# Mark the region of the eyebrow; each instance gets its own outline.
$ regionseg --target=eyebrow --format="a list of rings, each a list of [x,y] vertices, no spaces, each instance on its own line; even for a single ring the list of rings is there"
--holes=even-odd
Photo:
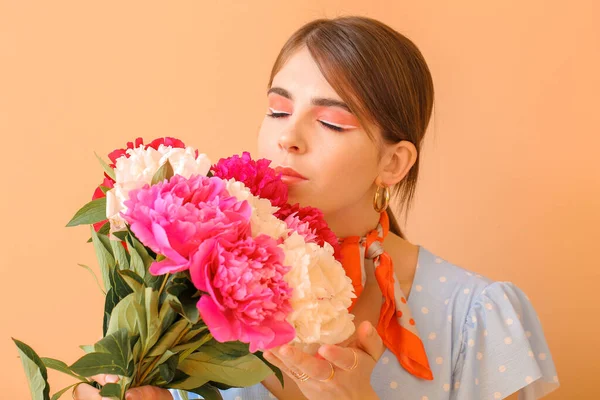
[[[311,104],[315,106],[330,107],[338,107],[343,109],[352,114],[353,114],[348,105],[342,101],[334,99],[328,98],[312,98]],[[271,87],[268,91],[267,95],[273,93],[277,94],[288,99],[293,101],[293,97],[290,92],[285,89],[278,87]]]

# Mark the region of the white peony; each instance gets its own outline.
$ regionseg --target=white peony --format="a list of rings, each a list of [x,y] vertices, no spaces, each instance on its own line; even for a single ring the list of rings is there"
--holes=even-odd
[[[249,188],[242,183],[233,179],[226,181],[226,188],[230,195],[241,201],[247,200],[252,208],[251,221],[251,229],[253,238],[263,233],[275,239],[287,238],[289,231],[286,223],[278,219],[274,214],[279,208],[272,205],[269,199],[260,198],[252,194]]]
[[[340,262],[335,259],[333,247],[326,242],[323,248],[314,243],[306,243],[303,237],[294,231],[281,245],[285,253],[285,265],[291,266],[291,270],[286,274],[285,279],[293,289],[291,303],[293,310],[287,319],[296,329],[296,337],[293,342],[304,344],[336,344],[345,340],[354,333],[355,327],[353,322],[354,316],[347,311],[355,297],[351,279],[346,274]]]
[[[202,175],[206,176],[212,164],[206,154],[195,155],[196,150],[192,147],[180,148],[174,148],[170,146],[160,145],[157,150],[150,147],[146,148],[142,145],[136,148],[127,150],[128,157],[122,156],[116,160],[115,167],[116,182],[113,188],[106,193],[107,203],[107,217],[110,222],[110,233],[125,230],[126,224],[120,213],[126,210],[125,201],[129,199],[129,192],[135,189],[139,189],[147,184],[151,184],[152,178],[161,166],[169,160],[175,174],[188,178],[194,175]]]

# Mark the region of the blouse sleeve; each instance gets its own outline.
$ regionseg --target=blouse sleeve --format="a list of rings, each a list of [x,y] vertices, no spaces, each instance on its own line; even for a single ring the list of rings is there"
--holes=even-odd
[[[489,285],[473,300],[465,322],[461,342],[461,348],[453,375],[454,400],[483,399],[502,399],[518,391],[520,400],[531,400],[543,397],[559,386],[556,370],[538,316],[526,295],[517,286],[507,282],[496,282]]]

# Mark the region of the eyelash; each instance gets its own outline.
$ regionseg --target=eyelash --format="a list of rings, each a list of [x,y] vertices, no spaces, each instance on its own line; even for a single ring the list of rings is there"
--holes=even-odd
[[[322,124],[322,125],[331,130],[338,132],[342,132],[346,129],[331,125],[321,121],[318,122]],[[274,113],[274,112],[270,114],[266,114],[266,116],[273,118],[282,118],[287,116],[290,114],[284,113]]]

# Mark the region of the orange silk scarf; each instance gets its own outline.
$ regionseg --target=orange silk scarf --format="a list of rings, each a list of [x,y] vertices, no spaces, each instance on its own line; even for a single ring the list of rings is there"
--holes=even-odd
[[[341,261],[347,275],[351,278],[357,298],[363,291],[366,279],[364,259],[372,259],[375,267],[375,276],[384,298],[378,323],[377,330],[385,345],[397,358],[402,367],[414,376],[428,380],[433,380],[433,375],[430,368],[423,343],[420,338],[413,318],[406,299],[396,278],[392,260],[390,256],[385,252],[382,245],[389,231],[389,217],[385,211],[380,214],[380,220],[377,228],[368,233],[366,237],[347,237],[341,241]],[[354,299],[351,309],[358,299]]]

